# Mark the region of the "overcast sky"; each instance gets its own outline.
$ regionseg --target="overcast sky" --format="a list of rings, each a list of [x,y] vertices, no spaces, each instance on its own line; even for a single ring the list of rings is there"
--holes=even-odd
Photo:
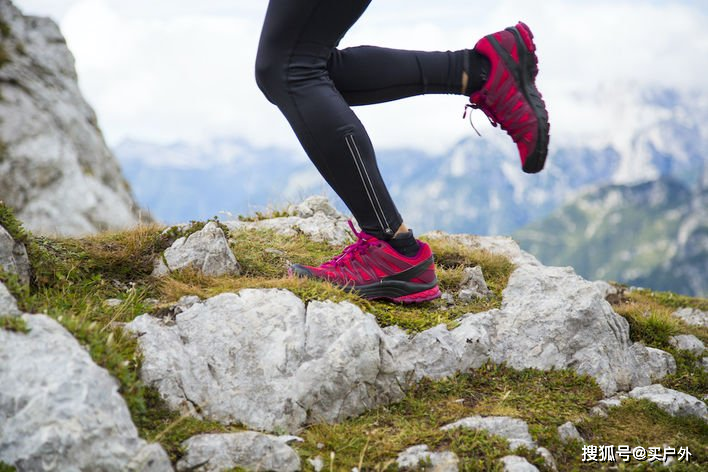
[[[242,136],[257,145],[299,146],[282,115],[260,95],[252,74],[258,38],[267,0],[13,0],[26,13],[53,17],[61,28],[76,59],[81,88],[96,111],[109,144],[114,145],[127,137],[165,143],[182,140],[197,142],[217,136]],[[708,93],[708,1],[562,0],[498,0],[494,1],[452,0],[376,0],[343,40],[341,47],[368,44],[408,49],[441,50],[472,47],[479,37],[524,20],[534,31],[540,62],[539,86],[546,99],[551,116],[553,139],[561,141],[598,133],[613,123],[602,102],[622,87],[667,86]],[[411,146],[439,152],[473,131],[461,118],[465,97],[435,95],[374,106],[355,108],[378,147]],[[479,111],[474,120],[481,124],[487,120]]]

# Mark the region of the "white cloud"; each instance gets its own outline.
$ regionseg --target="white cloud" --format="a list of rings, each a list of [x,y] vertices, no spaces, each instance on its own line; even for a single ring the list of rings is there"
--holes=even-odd
[[[200,2],[157,0],[21,0],[17,5],[31,12],[49,14],[57,18],[76,58],[82,89],[95,108],[110,144],[129,137],[165,142],[177,140],[196,141],[219,135],[238,135],[260,145],[299,146],[284,118],[258,91],[252,75],[260,27],[267,2],[208,0]],[[541,63],[539,84],[550,109],[554,140],[596,135],[617,126],[606,102],[627,83],[670,86],[707,92],[708,35],[705,31],[706,8],[701,2],[575,1],[550,0],[542,2],[515,0],[488,2],[404,0],[376,0],[343,40],[341,47],[364,44],[413,49],[453,49],[471,47],[477,37],[524,19],[534,30]],[[378,147],[410,145],[438,152],[472,131],[461,118],[465,98],[457,96],[430,96],[356,109]],[[580,92],[590,95],[597,90],[605,90],[593,100],[576,101],[572,96]],[[477,113],[476,124],[487,120]],[[482,126],[484,135],[495,133]]]

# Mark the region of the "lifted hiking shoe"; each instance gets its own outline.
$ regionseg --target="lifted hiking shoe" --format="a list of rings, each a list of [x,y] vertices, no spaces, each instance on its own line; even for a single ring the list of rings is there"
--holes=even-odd
[[[481,89],[471,94],[469,107],[482,110],[486,114],[493,126],[499,124],[512,138],[517,145],[520,155],[523,171],[527,173],[536,173],[543,169],[548,150],[549,130],[548,114],[543,100],[535,85],[535,79],[538,72],[536,50],[531,31],[522,21],[515,26],[484,37],[475,46],[475,50],[489,59],[490,65],[489,77]]]
[[[401,303],[417,303],[437,299],[441,294],[438,285],[432,253],[428,244],[419,241],[420,247],[418,254],[412,257],[407,257],[399,253],[386,242],[363,232],[357,232],[351,221],[348,222],[357,239],[355,243],[347,247],[341,254],[317,267],[295,264],[290,267],[289,273],[300,276],[326,280],[348,291],[358,292],[362,297],[369,299],[386,299]]]

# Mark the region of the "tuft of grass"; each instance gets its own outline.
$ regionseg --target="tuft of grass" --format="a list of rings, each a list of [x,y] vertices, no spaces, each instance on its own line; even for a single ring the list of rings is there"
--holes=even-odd
[[[647,400],[628,399],[624,401],[621,406],[610,409],[608,417],[589,416],[576,425],[579,431],[588,444],[622,445],[649,447],[661,447],[665,445],[676,448],[688,447],[692,455],[689,465],[696,467],[681,470],[704,470],[708,463],[708,423],[696,417],[674,417],[663,411]],[[577,443],[577,455],[581,457],[581,446]],[[637,465],[637,461],[633,461],[628,464]]]
[[[145,412],[134,419],[141,436],[150,442],[159,442],[165,450],[173,463],[177,462],[184,453],[181,443],[192,436],[199,434],[236,432],[244,430],[243,426],[235,425],[223,425],[215,421],[205,421],[186,415],[181,415],[169,409],[156,390],[151,388],[145,388],[143,396],[146,406]]]
[[[441,432],[440,427],[467,416],[509,414],[526,420],[536,432],[554,429],[563,422],[580,417],[602,396],[601,390],[589,377],[581,376],[571,371],[554,371],[546,372],[530,369],[519,371],[503,366],[487,364],[480,369],[437,381],[424,379],[411,389],[401,402],[367,412],[360,416],[335,425],[320,424],[309,426],[301,435],[306,442],[295,446],[303,459],[321,456],[325,463],[325,469],[331,465],[334,470],[349,470],[363,465],[367,470],[386,470],[394,464],[398,453],[413,445],[426,444],[433,450],[451,450],[461,458],[461,471],[501,470],[498,459],[510,453],[506,440],[483,432],[461,429]],[[524,455],[531,462],[542,467],[542,459],[531,451],[519,450],[515,454]]]
[[[21,222],[16,218],[12,209],[0,200],[0,226],[3,226],[15,241],[26,244],[29,238],[27,231],[23,227]],[[3,157],[7,152],[7,148],[4,142],[0,141],[0,161],[2,161]]]
[[[257,211],[252,215],[238,215],[237,220],[245,222],[252,222],[275,218],[292,216],[292,214],[285,209],[281,210],[277,209],[273,209],[260,212],[262,211]]]
[[[677,365],[677,369],[675,373],[665,377],[660,381],[663,386],[690,394],[700,399],[705,397],[708,392],[708,372],[703,368],[701,356],[697,356],[685,351],[681,351],[671,348],[666,350],[673,355]]]
[[[82,281],[96,276],[122,283],[133,282],[147,278],[151,273],[155,256],[169,245],[168,237],[162,234],[159,227],[155,225],[148,225],[121,232],[110,232],[78,239],[67,238],[31,237],[26,245],[33,271],[33,285],[37,287],[58,286]]]
[[[24,319],[20,317],[8,316],[4,316],[0,315],[0,328],[8,331],[21,333],[25,334],[30,332],[29,328],[28,328]]]

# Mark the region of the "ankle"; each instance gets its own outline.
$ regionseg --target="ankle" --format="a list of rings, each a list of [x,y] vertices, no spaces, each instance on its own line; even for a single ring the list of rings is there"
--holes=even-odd
[[[406,232],[397,232],[395,236],[387,241],[390,246],[400,254],[409,257],[415,256],[418,253],[420,246],[411,229],[406,228]]]
[[[462,94],[469,95],[481,89],[488,80],[491,64],[488,58],[484,55],[473,49],[469,50],[465,50],[466,56],[463,63],[462,86]]]

